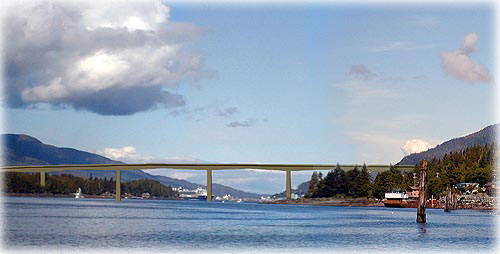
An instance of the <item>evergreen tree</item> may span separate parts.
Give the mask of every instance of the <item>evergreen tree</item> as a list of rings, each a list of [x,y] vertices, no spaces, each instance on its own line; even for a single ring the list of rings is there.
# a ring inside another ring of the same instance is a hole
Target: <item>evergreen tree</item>
[[[308,190],[305,196],[306,198],[310,198],[313,197],[314,193],[318,192],[317,191],[320,179],[317,172],[316,171],[314,172],[313,173],[311,177],[311,181],[310,179],[309,184]]]
[[[360,189],[359,196],[364,197],[372,197],[372,192],[371,177],[368,171],[366,164],[364,164],[361,171],[359,178]]]

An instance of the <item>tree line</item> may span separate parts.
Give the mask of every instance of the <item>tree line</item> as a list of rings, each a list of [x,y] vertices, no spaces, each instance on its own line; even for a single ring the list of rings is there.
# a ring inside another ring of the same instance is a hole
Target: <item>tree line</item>
[[[4,174],[5,191],[9,193],[42,193],[47,192],[55,194],[68,194],[75,193],[80,187],[83,194],[92,195],[100,195],[106,193],[115,193],[116,187],[116,182],[113,178],[107,179],[108,178],[100,179],[96,177],[84,178],[67,174],[57,175],[50,175],[46,176],[46,187],[40,186],[40,173],[29,173],[9,172]],[[164,185],[157,181],[145,179],[126,182],[121,183],[121,193],[127,193],[135,196],[139,196],[143,193],[148,192],[151,196],[162,197],[177,197],[178,193],[169,186]]]
[[[330,171],[323,177],[322,172],[313,172],[305,198],[338,197],[362,197],[383,199],[386,192],[396,189],[403,191],[408,190],[410,186],[414,185],[414,174],[419,177],[419,170],[416,164],[414,171],[406,172],[401,172],[391,165],[389,170],[377,174],[376,178],[372,181],[365,164],[360,169],[356,166],[353,170],[345,171],[338,165],[335,169]],[[429,163],[427,177],[427,195],[437,197],[443,195],[447,187],[452,187],[458,183],[469,182],[473,182],[477,183],[481,186],[493,180],[493,174],[495,158],[494,157],[496,147],[495,143],[490,145],[470,147],[462,151],[451,152],[442,158],[433,159]]]

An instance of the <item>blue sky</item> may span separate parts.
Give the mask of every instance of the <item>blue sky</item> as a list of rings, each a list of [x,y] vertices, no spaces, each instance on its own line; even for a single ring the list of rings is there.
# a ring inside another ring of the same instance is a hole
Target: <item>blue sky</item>
[[[77,5],[61,4],[59,9],[43,11],[46,6],[25,6],[25,11],[12,10],[9,17],[18,22],[49,25],[13,26],[6,31],[15,38],[7,42],[4,117],[4,133],[28,133],[46,143],[98,153],[114,159],[130,162],[169,161],[239,163],[397,163],[406,153],[424,150],[449,139],[467,134],[494,123],[493,26],[493,8],[487,5],[450,6],[368,5],[295,5],[162,4],[151,2],[135,6]],[[245,190],[262,193],[273,193],[284,189],[284,174],[248,171],[216,172],[213,181]],[[156,170],[151,172],[203,183],[205,175],[192,171]],[[70,11],[82,12],[82,20],[68,19],[64,31],[59,25]],[[311,173],[296,173],[293,179],[293,186],[309,179]]]

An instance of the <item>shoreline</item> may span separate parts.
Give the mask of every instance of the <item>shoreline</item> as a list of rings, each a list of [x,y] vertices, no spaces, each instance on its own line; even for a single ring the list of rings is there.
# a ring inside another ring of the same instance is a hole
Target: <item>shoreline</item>
[[[325,199],[321,200],[307,199],[297,199],[295,200],[287,200],[259,201],[255,202],[257,203],[273,205],[273,204],[292,205],[300,205],[323,206],[353,207],[385,207],[383,202],[369,199]],[[74,198],[74,195],[70,194],[37,193],[1,193],[0,197],[22,197],[55,198]],[[471,210],[490,211],[499,210],[498,207],[472,207],[470,208],[460,208],[455,210]],[[122,199],[153,200],[185,200],[181,198],[147,198],[143,199],[139,197],[127,198],[122,197]],[[84,198],[93,199],[115,199],[115,196],[84,195]],[[444,209],[439,207],[428,208],[429,209]]]
[[[266,201],[262,203],[269,204],[279,204],[300,205],[304,205],[325,206],[334,206],[357,207],[383,207],[384,203],[380,201],[373,200],[367,199],[330,199],[324,200],[302,199],[298,199],[294,200],[282,200]]]
[[[261,203],[270,204],[298,205],[326,206],[332,206],[355,207],[385,207],[383,202],[374,200],[366,199],[328,199],[324,200],[304,199],[299,199],[295,200],[282,200],[266,201]],[[455,210],[481,210],[486,211],[499,210],[498,207],[472,207],[470,208],[460,208]],[[442,210],[444,208],[438,207],[427,207],[427,209],[438,209]]]

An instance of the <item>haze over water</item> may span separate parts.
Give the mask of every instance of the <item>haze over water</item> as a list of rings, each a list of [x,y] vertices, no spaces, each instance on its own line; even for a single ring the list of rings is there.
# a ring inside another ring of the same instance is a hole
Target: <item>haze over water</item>
[[[117,203],[113,200],[50,198],[23,198],[5,197],[3,210],[4,248],[10,250],[29,251],[60,250],[96,250],[101,249],[141,251],[214,251],[247,250],[302,252],[306,250],[325,251],[404,251],[408,252],[423,251],[479,253],[492,252],[496,249],[496,211],[456,210],[449,214],[437,209],[427,209],[428,224],[419,226],[415,221],[416,209],[373,207],[332,207],[285,205],[272,205],[249,203],[207,203],[203,201],[127,200]]]

